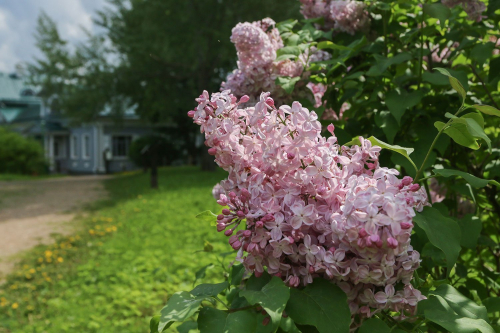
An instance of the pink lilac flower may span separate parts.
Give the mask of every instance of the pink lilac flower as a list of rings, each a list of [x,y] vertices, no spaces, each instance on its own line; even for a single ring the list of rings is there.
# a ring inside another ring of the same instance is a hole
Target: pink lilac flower
[[[369,15],[366,10],[366,5],[360,1],[316,0],[300,0],[302,4],[301,8],[301,12],[306,19],[319,18],[324,18],[324,24],[322,28],[327,30],[334,29],[334,31],[341,31],[353,35],[358,31],[363,31],[367,29],[370,23]]]
[[[479,0],[442,0],[441,2],[446,6],[450,8],[461,5],[467,14],[469,19],[474,21],[479,22],[486,17],[481,14],[487,9],[485,3]]]
[[[268,17],[260,21],[240,23],[233,28],[231,40],[235,45],[238,57],[237,68],[227,76],[226,81],[221,84],[221,90],[231,90],[234,95],[239,98],[245,95],[249,96],[249,104],[258,100],[261,93],[265,91],[271,92],[277,105],[288,103],[292,101],[292,96],[286,93],[280,86],[275,83],[277,77],[298,77],[305,78],[309,75],[304,70],[313,62],[327,60],[331,57],[329,53],[312,47],[295,59],[287,59],[276,61],[277,51],[284,46],[279,32],[275,27],[275,22]],[[311,95],[304,83],[298,82],[295,87],[293,94],[293,98],[307,98]],[[317,92],[314,98],[318,98]]]
[[[229,243],[237,252],[236,259],[242,263],[248,272],[259,276],[265,271],[279,277],[291,287],[310,284],[314,278],[326,278],[337,284],[346,292],[352,314],[364,319],[384,309],[415,314],[417,302],[425,298],[410,284],[415,269],[419,268],[420,256],[410,245],[413,217],[428,204],[426,194],[410,177],[398,178],[399,171],[380,166],[378,158],[381,148],[360,137],[360,145],[348,147],[337,145],[335,134],[328,138],[321,136],[321,127],[316,115],[297,102],[277,108],[269,93],[263,93],[254,105],[247,107],[241,105],[248,97],[237,98],[227,90],[210,95],[205,90],[197,100],[198,106],[189,114],[205,135],[205,142],[218,165],[229,173],[228,178],[220,182],[214,192],[219,194],[218,203],[226,207],[217,218],[217,230],[229,237]],[[327,129],[334,133],[333,125]]]

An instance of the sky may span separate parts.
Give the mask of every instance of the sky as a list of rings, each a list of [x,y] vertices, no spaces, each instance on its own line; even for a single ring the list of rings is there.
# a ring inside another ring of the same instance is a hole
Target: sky
[[[94,33],[97,27],[92,21],[95,11],[105,8],[106,4],[106,0],[0,0],[0,72],[12,73],[15,69],[15,65],[21,62],[29,62],[40,55],[35,45],[35,41],[33,35],[35,31],[37,18],[39,14],[43,9],[57,24],[61,37],[71,43],[77,43],[84,40],[85,36],[82,27]]]

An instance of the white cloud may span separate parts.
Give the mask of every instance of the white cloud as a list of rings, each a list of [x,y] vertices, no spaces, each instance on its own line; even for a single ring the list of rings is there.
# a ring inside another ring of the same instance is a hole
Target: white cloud
[[[35,41],[33,35],[35,31],[37,17],[43,9],[56,23],[62,38],[67,40],[72,43],[76,43],[85,39],[85,34],[82,28],[92,32],[96,30],[92,20],[95,11],[103,8],[105,0],[17,0],[15,1],[0,2],[0,71],[7,72],[13,71],[17,63],[25,61],[32,61],[34,57],[40,55],[35,45]]]

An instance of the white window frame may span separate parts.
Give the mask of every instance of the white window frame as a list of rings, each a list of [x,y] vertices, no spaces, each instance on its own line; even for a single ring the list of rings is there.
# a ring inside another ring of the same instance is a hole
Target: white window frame
[[[78,136],[76,135],[71,135],[70,148],[71,154],[71,158],[73,159],[77,159],[78,157],[78,150],[77,152],[78,144]]]
[[[81,143],[82,151],[82,158],[88,160],[91,158],[90,145],[90,135],[88,134],[83,134],[82,137],[82,145]],[[87,144],[87,139],[88,141],[88,147]],[[86,154],[88,151],[88,155]]]

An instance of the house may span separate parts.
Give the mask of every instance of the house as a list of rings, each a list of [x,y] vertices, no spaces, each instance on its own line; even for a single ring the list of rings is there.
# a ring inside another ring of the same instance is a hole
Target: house
[[[132,141],[141,136],[152,132],[153,127],[142,122],[132,109],[127,111],[123,120],[118,125],[107,111],[103,111],[94,122],[90,123],[74,125],[72,119],[51,111],[35,93],[35,89],[27,85],[23,79],[15,74],[0,73],[0,126],[6,126],[10,129],[29,137],[36,139],[44,148],[51,172],[58,173],[91,174],[126,171],[137,168],[128,156],[129,150]]]

